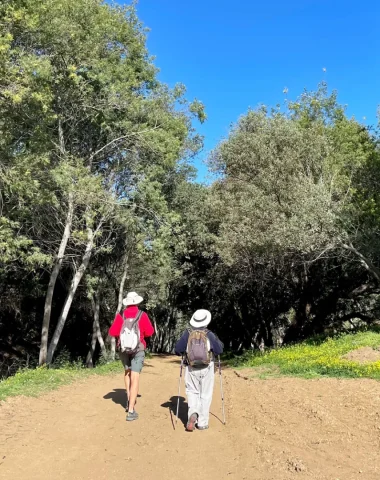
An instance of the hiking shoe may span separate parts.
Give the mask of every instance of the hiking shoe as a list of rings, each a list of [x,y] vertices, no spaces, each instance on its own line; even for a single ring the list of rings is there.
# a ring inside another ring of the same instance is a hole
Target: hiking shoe
[[[135,411],[131,412],[128,412],[126,419],[126,421],[132,421],[137,420],[139,416],[137,412]]]
[[[186,428],[187,431],[192,432],[194,430],[196,421],[197,421],[197,414],[195,413],[193,413],[190,417],[187,423]]]
[[[208,425],[202,426],[198,426],[198,424],[196,428],[199,430],[206,430],[210,427]]]

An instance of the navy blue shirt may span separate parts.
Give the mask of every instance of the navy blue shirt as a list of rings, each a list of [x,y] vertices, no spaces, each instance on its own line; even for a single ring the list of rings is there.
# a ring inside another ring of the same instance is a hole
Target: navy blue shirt
[[[214,354],[216,356],[220,355],[223,351],[223,344],[218,338],[215,334],[210,331],[207,331],[207,337],[210,342],[210,349]],[[189,330],[186,330],[176,344],[175,349],[175,353],[180,356],[186,352],[189,335]]]

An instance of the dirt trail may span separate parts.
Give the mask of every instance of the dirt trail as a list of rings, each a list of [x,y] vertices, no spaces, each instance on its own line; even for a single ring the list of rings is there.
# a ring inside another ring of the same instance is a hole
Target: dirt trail
[[[67,386],[38,398],[11,399],[0,407],[0,478],[8,480],[62,480],[103,480],[114,478],[132,478],[144,480],[237,479],[274,480],[312,479],[335,480],[378,480],[380,476],[380,383],[368,380],[305,380],[288,378],[265,380],[255,379],[249,380],[239,377],[231,370],[225,372],[225,387],[227,426],[220,423],[221,411],[219,385],[216,381],[209,431],[186,433],[181,422],[173,429],[170,398],[177,395],[179,363],[173,356],[148,360],[141,379],[141,396],[138,400],[139,421],[129,423],[125,421],[122,376],[95,377]],[[186,417],[186,404],[181,400],[181,418]]]

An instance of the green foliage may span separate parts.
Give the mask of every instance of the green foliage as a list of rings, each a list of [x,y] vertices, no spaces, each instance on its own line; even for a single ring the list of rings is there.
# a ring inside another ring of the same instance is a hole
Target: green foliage
[[[96,333],[102,348],[102,362],[108,362],[110,347],[104,348],[101,337],[106,337],[123,289],[141,291],[157,331],[151,349],[171,352],[175,338],[195,308],[209,308],[213,315],[213,327],[231,351],[281,344],[324,332],[345,330],[348,325],[371,322],[380,315],[380,195],[380,156],[378,135],[347,115],[335,92],[330,93],[325,82],[314,92],[304,91],[299,98],[286,104],[285,110],[262,107],[244,114],[210,157],[210,167],[218,176],[211,186],[198,185],[189,161],[201,149],[203,141],[194,128],[194,121],[206,121],[205,107],[199,100],[187,101],[185,86],[179,83],[172,89],[158,81],[156,68],[146,48],[145,29],[137,17],[134,4],[123,7],[98,0],[4,0],[0,7],[0,338],[7,359],[37,352],[46,292],[55,289],[46,314],[45,332],[51,326],[68,350],[65,358],[56,359],[62,365],[87,353]],[[92,329],[98,314],[100,330]]]
[[[215,204],[222,221],[220,229],[220,252],[228,262],[234,261],[261,249],[267,253],[271,251],[294,251],[301,255],[313,254],[318,257],[320,250],[338,248],[340,239],[349,237],[351,224],[346,212],[350,210],[355,190],[355,180],[376,154],[375,145],[367,130],[355,121],[344,117],[344,109],[337,104],[336,93],[328,97],[325,85],[315,93],[305,92],[298,101],[289,105],[290,113],[269,112],[264,108],[249,112],[239,120],[226,141],[222,142],[210,160],[213,168],[223,174],[223,179],[214,185]]]
[[[224,170],[225,178],[215,185],[216,206],[222,218],[220,246],[222,255],[229,261],[233,261],[255,248],[263,249],[267,252],[281,250],[295,250],[306,253],[325,247],[336,233],[334,224],[338,206],[332,198],[329,178],[324,178],[324,162],[329,154],[328,137],[320,133],[318,124],[305,129],[283,115],[277,113],[268,117],[264,111],[249,112],[243,117],[226,142],[222,143],[214,158],[215,164]]]
[[[152,302],[157,294],[164,296],[164,283],[171,273],[170,233],[179,220],[168,208],[168,185],[174,184],[179,164],[198,152],[203,143],[193,128],[193,119],[203,122],[206,117],[203,104],[199,101],[187,102],[185,88],[179,85],[172,90],[156,79],[157,70],[146,48],[145,29],[137,17],[134,4],[122,7],[97,0],[20,0],[6,1],[0,5],[0,240],[0,295],[6,298],[11,292],[10,311],[3,311],[7,331],[13,317],[29,315],[22,304],[24,297],[18,290],[20,284],[10,284],[8,276],[19,279],[35,272],[40,294],[31,301],[37,310],[33,334],[40,329],[41,301],[54,268],[58,268],[58,281],[51,304],[53,326],[59,316],[59,309],[76,272],[91,269],[91,277],[109,280],[95,286],[101,290],[101,315],[117,302],[115,295],[127,258],[131,256],[152,266],[151,280],[147,286]],[[83,282],[79,286],[80,303],[73,307],[86,317],[93,312],[87,306],[95,291],[88,281],[89,292],[82,294]],[[138,268],[135,263],[132,268],[134,277],[140,282]],[[108,318],[101,321],[103,334],[107,332]],[[82,322],[81,329],[88,329],[88,323]],[[77,295],[75,286],[69,295]]]
[[[294,375],[306,377],[325,376],[357,378],[362,377],[380,379],[380,361],[365,363],[359,363],[342,358],[345,354],[362,347],[370,347],[378,350],[380,346],[380,336],[378,332],[369,331],[355,334],[348,334],[333,338],[329,338],[323,342],[315,342],[308,341],[296,345],[268,351],[264,354],[255,354],[247,353],[241,357],[230,360],[232,365],[242,367],[268,367],[267,373],[276,372],[286,375]]]
[[[74,381],[85,379],[92,375],[106,375],[120,372],[120,362],[113,362],[91,369],[80,367],[76,364],[73,365],[67,364],[59,368],[38,367],[35,369],[25,369],[18,372],[12,377],[0,382],[0,401],[8,398],[12,396],[37,396],[49,391],[54,390],[63,385],[71,383]]]

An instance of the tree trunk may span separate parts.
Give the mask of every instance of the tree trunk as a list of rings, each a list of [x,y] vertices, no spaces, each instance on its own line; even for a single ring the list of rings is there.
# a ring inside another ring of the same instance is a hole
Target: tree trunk
[[[94,318],[92,335],[90,348],[86,358],[86,364],[87,368],[93,368],[93,357],[95,350],[97,338],[97,334],[96,319]]]
[[[159,336],[160,336],[155,316],[153,316],[153,320],[155,333],[152,344],[152,351],[154,352],[158,352],[158,348]]]
[[[127,276],[128,269],[128,265],[126,264],[125,263],[123,274],[121,279],[119,288],[118,301],[117,310],[115,315],[120,312],[121,308],[122,308],[122,304],[124,293],[124,288]]]
[[[61,268],[67,244],[70,237],[73,218],[74,206],[73,196],[70,193],[69,197],[68,210],[66,219],[64,232],[61,241],[57,256],[50,277],[45,302],[41,336],[41,340],[39,358],[39,365],[45,364],[47,359],[48,340],[48,336],[51,314],[52,303],[55,285]]]
[[[97,328],[97,337],[100,347],[101,350],[104,356],[108,355],[107,354],[107,352],[106,348],[105,343],[101,334],[101,332],[99,323],[98,321]]]
[[[94,234],[92,229],[88,228],[88,240],[81,264],[74,276],[69,290],[55,330],[49,346],[47,357],[47,363],[51,363],[56,348],[58,343],[74,298],[77,288],[86,270],[90,260],[94,246]]]
[[[96,336],[100,346],[102,354],[106,357],[106,350],[105,343],[102,336],[100,326],[100,307],[99,294],[99,290],[93,294],[91,301],[94,316],[94,320],[96,329]]]
[[[352,243],[347,244],[343,243],[342,246],[345,249],[353,253],[359,258],[360,262],[364,267],[372,276],[376,281],[378,283],[380,283],[380,269],[376,267],[373,263],[354,247]]]
[[[116,339],[115,337],[111,337],[110,342],[110,360],[113,361],[115,360],[116,356]]]
[[[101,334],[100,325],[100,313],[99,290],[92,295],[91,299],[91,303],[94,317],[91,344],[86,360],[86,364],[88,368],[93,368],[93,356],[95,351],[96,343],[97,339],[98,341],[102,352],[105,358],[107,354],[105,344]]]

